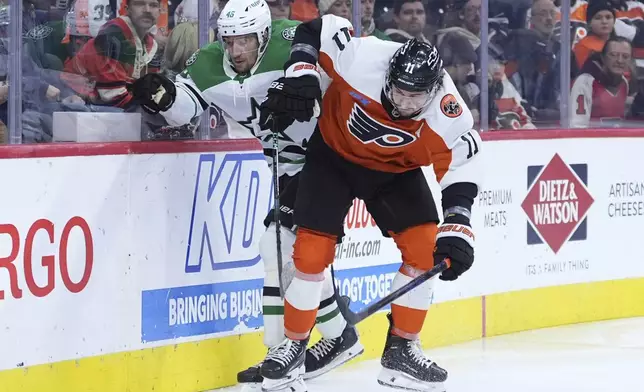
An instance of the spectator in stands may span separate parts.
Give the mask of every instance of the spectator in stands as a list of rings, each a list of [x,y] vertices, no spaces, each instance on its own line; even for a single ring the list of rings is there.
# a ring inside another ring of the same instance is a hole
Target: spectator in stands
[[[452,33],[459,34],[468,39],[472,48],[476,50],[480,46],[481,42],[479,37],[480,29],[474,26],[474,21],[478,20],[480,24],[480,0],[469,0],[465,2],[456,2],[456,0],[449,0],[452,1],[450,8],[448,8],[448,18],[450,22],[442,28],[436,31],[435,38],[436,45],[440,45],[445,35]]]
[[[489,125],[489,129],[506,130],[535,129],[532,119],[525,107],[526,102],[521,95],[510,82],[505,74],[505,65],[503,60],[491,58],[489,64],[488,85]],[[480,76],[480,70],[477,70],[477,76]]]
[[[612,3],[606,0],[596,0],[588,4],[586,17],[589,28],[588,35],[580,40],[573,48],[578,67],[582,69],[585,63],[592,54],[602,52],[602,49],[614,30],[615,20],[615,12]]]
[[[375,28],[375,23],[373,19],[374,4],[374,0],[361,0],[362,30],[361,32],[362,36],[374,36],[381,39],[389,40],[389,37],[381,31]],[[351,0],[320,0],[319,5],[320,15],[330,14],[342,17],[352,21],[352,4]]]
[[[489,56],[487,81],[488,85],[488,110],[489,128],[498,130],[511,129],[534,129],[535,127],[530,116],[524,105],[525,103],[522,97],[510,82],[505,73],[505,68],[507,61],[502,52],[495,44],[488,47]],[[480,62],[475,64],[476,79],[476,83],[471,83],[467,85],[470,99],[474,102],[479,102],[480,89],[482,77],[481,73]],[[476,52],[478,57],[480,55],[481,45]]]
[[[556,20],[558,16],[558,12],[557,8],[552,0],[534,0],[531,9],[531,25],[530,29],[538,34],[541,39],[545,41],[552,37]]]
[[[290,5],[290,19],[294,20],[305,21],[309,21],[318,17],[321,15],[318,10],[318,8],[316,0],[293,0]]]
[[[164,61],[162,71],[168,78],[174,80],[177,75],[185,69],[186,63],[190,56],[199,49],[198,40],[198,22],[185,22],[175,26],[170,35],[164,53]],[[211,29],[210,42],[214,37]]]
[[[128,108],[133,98],[127,89],[127,83],[131,82],[146,73],[159,71],[158,67],[153,67],[150,63],[157,53],[158,45],[150,31],[153,29],[159,16],[159,0],[130,0],[127,6],[127,15],[113,19],[103,25],[99,34],[85,45],[76,56],[66,62],[65,67],[66,72],[82,76],[81,80],[65,75],[65,81],[76,91],[92,103],[123,108]]]
[[[291,10],[292,0],[271,0],[267,2],[271,12],[271,16],[272,20],[287,19],[291,19]]]
[[[478,91],[474,71],[474,66],[477,62],[477,55],[468,40],[464,36],[457,33],[447,33],[438,48],[438,49],[444,64],[445,69],[453,80],[461,96],[470,110],[474,119],[474,123],[480,123],[479,110],[479,102],[476,102],[472,99],[477,97],[476,93],[472,94],[472,91]]]
[[[350,22],[352,19],[352,5],[351,0],[320,0],[318,4],[320,15],[332,14],[349,20]]]
[[[33,60],[39,67],[47,69],[62,70],[64,62],[70,57],[74,50],[86,42],[86,40],[77,41],[76,37],[67,33],[65,20],[57,20],[36,26],[27,32],[23,37],[25,43],[25,47],[29,52]]]
[[[395,0],[393,11],[396,28],[392,28],[385,30],[385,34],[387,34],[391,40],[398,42],[405,42],[410,39],[414,38],[426,42],[430,42],[423,33],[426,25],[426,15],[424,3],[420,0]]]
[[[30,52],[25,46],[22,51],[22,122],[21,126],[23,143],[46,142],[52,141],[53,125],[52,115],[54,111],[63,111],[66,104],[82,110],[84,102],[61,82],[56,71],[43,69],[34,62]],[[7,102],[9,89],[8,78],[8,58],[9,54],[8,39],[6,28],[9,24],[8,13],[0,12],[0,121],[6,125],[8,114],[8,106]]]
[[[382,31],[376,28],[374,17],[374,10],[375,0],[361,0],[361,14],[362,18],[361,22],[362,32],[361,30],[362,36],[374,36],[381,39],[386,40],[390,40],[389,36]]]
[[[525,105],[534,122],[540,122],[550,124],[557,122],[559,118],[560,66],[560,54],[561,46],[559,40],[554,39],[553,33],[557,12],[556,6],[552,0],[536,0],[533,4],[531,10],[531,28],[512,31],[509,35],[507,44],[504,51],[508,61],[505,71],[508,78],[518,92],[526,101]]]
[[[465,5],[462,12],[460,18],[462,21],[462,27],[477,37],[480,36],[481,18],[481,0],[469,0]]]
[[[173,26],[176,26],[182,23],[191,22],[198,22],[198,0],[181,0],[177,6],[174,12],[174,22]],[[210,16],[216,11],[217,4],[217,0],[210,0]]]
[[[575,79],[571,92],[571,127],[585,128],[598,123],[624,119],[626,111],[626,102],[629,91],[629,84],[625,76],[631,61],[632,49],[631,44],[626,38],[613,36],[608,39],[600,53],[593,54],[584,65],[579,76]]]
[[[436,42],[440,43],[443,35],[452,32],[456,32],[468,38],[473,48],[477,51],[481,43],[480,36],[481,10],[481,0],[469,0],[465,1],[457,0],[447,0],[452,2],[447,10],[447,14],[446,19],[451,22],[436,32]],[[488,18],[488,46],[493,45],[498,47],[494,50],[499,50],[505,43],[509,26],[509,22],[508,18],[502,15]],[[459,23],[453,24],[454,20]]]

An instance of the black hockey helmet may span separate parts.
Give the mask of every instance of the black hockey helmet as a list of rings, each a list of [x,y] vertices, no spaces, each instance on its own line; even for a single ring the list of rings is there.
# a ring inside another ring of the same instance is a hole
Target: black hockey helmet
[[[416,39],[413,39],[408,41],[395,52],[390,62],[386,80],[386,90],[394,86],[402,90],[413,92],[432,92],[438,86],[439,88],[442,81],[443,71],[443,62],[436,47],[428,43],[423,42]]]

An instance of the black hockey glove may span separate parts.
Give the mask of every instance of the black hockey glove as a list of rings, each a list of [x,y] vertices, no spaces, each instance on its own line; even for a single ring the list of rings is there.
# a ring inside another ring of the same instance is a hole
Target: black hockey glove
[[[317,117],[320,111],[319,106],[321,99],[321,92],[320,83],[315,66],[307,63],[294,63],[286,72],[286,76],[278,79],[272,83],[267,91],[267,96],[260,106],[261,115],[260,120],[260,124],[262,118],[267,119],[270,114],[276,114],[282,117],[291,117],[300,122],[308,121],[313,117]]]
[[[151,114],[156,114],[162,111],[167,111],[174,103],[176,96],[176,88],[174,82],[161,74],[151,73],[143,76],[132,83],[126,86],[133,96],[135,101],[138,102],[145,111]]]
[[[285,131],[289,126],[293,124],[294,118],[290,116],[282,115],[278,114],[274,114],[267,111],[261,111],[260,114],[259,125],[261,130],[268,130],[274,133],[281,133]]]
[[[451,259],[451,267],[446,270],[441,274],[440,279],[444,281],[451,281],[455,280],[472,266],[474,259],[474,235],[469,220],[466,216],[459,214],[449,214],[444,221],[439,227],[436,239],[436,247],[434,253],[434,261],[435,265],[441,262],[446,258]]]

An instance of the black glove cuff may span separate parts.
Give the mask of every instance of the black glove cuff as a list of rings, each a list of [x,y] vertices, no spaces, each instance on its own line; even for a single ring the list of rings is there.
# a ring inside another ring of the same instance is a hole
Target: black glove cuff
[[[471,215],[470,211],[463,207],[452,207],[444,211],[444,220],[443,224],[459,224],[466,225],[471,227],[470,220],[470,215]]]

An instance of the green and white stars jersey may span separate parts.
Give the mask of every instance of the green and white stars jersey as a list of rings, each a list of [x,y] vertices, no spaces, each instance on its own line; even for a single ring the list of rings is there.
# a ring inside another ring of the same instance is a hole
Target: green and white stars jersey
[[[224,117],[228,123],[232,119],[247,130],[261,141],[268,161],[271,162],[273,142],[271,130],[260,130],[258,125],[259,117],[259,105],[263,100],[271,83],[284,75],[283,67],[290,54],[290,49],[296,27],[300,22],[288,20],[277,20],[272,22],[272,35],[265,54],[261,61],[246,75],[238,75],[224,59],[225,51],[219,42],[213,43],[201,49],[191,56],[186,63],[187,69],[176,77],[177,95],[175,102],[169,110],[161,113],[171,125],[183,125],[202,113],[208,106],[211,114],[211,127],[216,121],[214,112],[218,109],[224,113]],[[304,123],[296,122],[279,135],[280,157],[279,173],[292,175],[301,170],[304,160],[306,142],[312,134],[316,124],[315,120]]]

